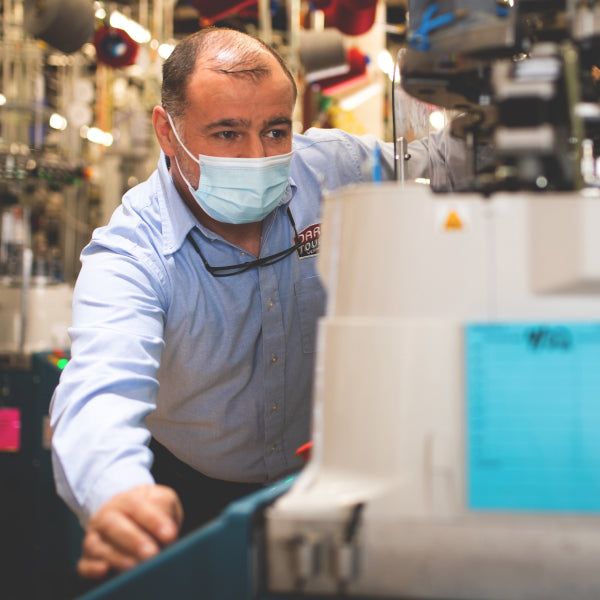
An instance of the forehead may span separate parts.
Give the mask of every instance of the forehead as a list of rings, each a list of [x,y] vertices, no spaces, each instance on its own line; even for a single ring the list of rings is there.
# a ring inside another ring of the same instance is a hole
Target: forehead
[[[293,112],[294,100],[293,85],[278,64],[278,69],[273,69],[259,77],[245,73],[223,73],[210,68],[198,68],[190,79],[187,92],[188,112],[195,118],[213,118],[217,116],[224,118],[232,118],[241,116],[264,115],[273,111],[286,114]]]

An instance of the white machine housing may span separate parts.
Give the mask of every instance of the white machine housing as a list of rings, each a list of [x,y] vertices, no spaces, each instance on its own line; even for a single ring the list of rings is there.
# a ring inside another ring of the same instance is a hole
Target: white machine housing
[[[270,591],[304,594],[485,600],[531,600],[588,599],[600,597],[600,520],[598,511],[485,509],[470,506],[469,481],[466,333],[469,324],[600,324],[600,196],[596,189],[561,193],[500,192],[488,197],[476,194],[436,195],[427,186],[390,183],[350,187],[329,195],[324,202],[320,272],[329,295],[326,316],[320,321],[313,419],[313,455],[291,489],[266,511],[267,586]],[[600,378],[595,383],[600,398]]]

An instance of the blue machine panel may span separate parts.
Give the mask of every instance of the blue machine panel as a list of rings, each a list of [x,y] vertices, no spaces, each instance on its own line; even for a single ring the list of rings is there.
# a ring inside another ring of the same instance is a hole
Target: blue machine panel
[[[600,428],[600,324],[568,323],[537,324],[533,323],[504,323],[500,324],[475,324],[467,326],[465,334],[467,399],[466,407],[468,488],[467,493],[468,508],[475,510],[552,511],[559,512],[600,512],[600,446],[598,439]]]

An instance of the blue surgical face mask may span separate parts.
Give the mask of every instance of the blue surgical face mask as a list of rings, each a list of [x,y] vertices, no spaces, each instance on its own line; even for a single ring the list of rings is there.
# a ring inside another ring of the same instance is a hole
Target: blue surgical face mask
[[[276,156],[259,158],[234,158],[200,155],[196,158],[183,143],[178,134],[170,115],[167,116],[178,141],[186,152],[200,167],[199,187],[195,190],[179,167],[179,171],[189,190],[202,210],[214,219],[223,223],[239,224],[261,221],[276,208],[285,193],[290,173],[290,163],[293,152]]]

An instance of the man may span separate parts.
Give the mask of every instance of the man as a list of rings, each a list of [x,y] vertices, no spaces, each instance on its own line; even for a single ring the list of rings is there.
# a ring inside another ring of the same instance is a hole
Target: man
[[[54,468],[59,492],[87,527],[79,569],[83,576],[96,578],[132,567],[215,515],[230,501],[300,468],[295,450],[309,439],[311,391],[316,322],[324,309],[324,292],[316,272],[321,191],[364,180],[364,168],[377,147],[382,154],[383,178],[391,178],[394,151],[371,136],[357,138],[338,131],[313,131],[307,136],[292,135],[292,115],[297,91],[292,77],[279,57],[259,41],[235,30],[211,29],[198,32],[180,43],[163,67],[162,105],[153,110],[153,125],[162,150],[158,168],[147,181],[126,193],[108,226],[98,230],[82,254],[82,267],[74,295],[71,359],[56,390],[51,411]],[[411,149],[411,176],[423,175],[429,162],[426,145]],[[368,249],[369,240],[356,240]]]

